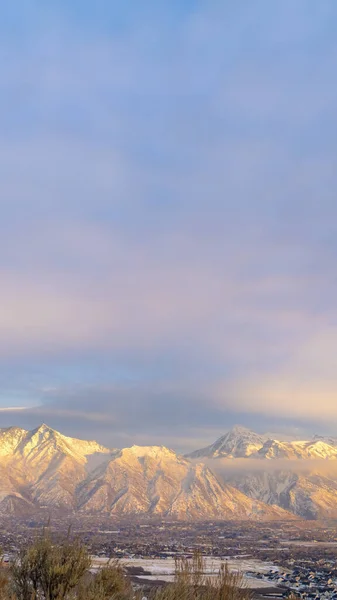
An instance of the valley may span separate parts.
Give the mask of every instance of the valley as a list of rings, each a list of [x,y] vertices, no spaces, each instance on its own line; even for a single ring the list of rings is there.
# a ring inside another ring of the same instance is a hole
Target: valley
[[[1,517],[0,543],[5,552],[5,559],[11,561],[17,554],[19,548],[34,541],[46,526],[54,541],[62,540],[68,533],[84,542],[93,557],[93,568],[97,569],[104,565],[110,557],[118,558],[126,569],[135,586],[143,585],[146,589],[172,580],[174,557],[191,557],[196,550],[206,556],[209,572],[215,572],[221,562],[227,562],[230,568],[241,572],[249,589],[253,590],[255,598],[284,597],[291,591],[309,598],[320,597],[333,598],[337,588],[337,521],[294,521],[265,523],[253,521],[179,521],[157,519],[153,521],[141,521],[137,518],[100,517],[91,515],[67,514],[57,512],[52,515],[47,512],[33,519],[8,517]]]

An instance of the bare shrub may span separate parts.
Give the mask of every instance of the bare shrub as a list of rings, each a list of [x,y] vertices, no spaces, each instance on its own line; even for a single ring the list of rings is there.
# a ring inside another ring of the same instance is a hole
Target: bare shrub
[[[126,577],[122,567],[118,561],[111,561],[107,566],[100,569],[95,576],[91,578],[90,582],[83,581],[79,586],[77,596],[79,600],[130,600],[135,596],[130,582]]]
[[[61,544],[53,545],[50,537],[45,535],[31,546],[22,550],[16,560],[11,569],[12,586],[17,600],[65,600],[69,595],[70,591],[76,587],[92,563],[85,547],[78,542],[67,540]]]
[[[1,596],[1,573],[0,577],[0,600],[135,600],[136,596],[129,580],[125,575],[122,567],[118,561],[112,561],[95,574],[90,574],[91,559],[85,546],[77,541],[71,541],[68,536],[64,542],[53,544],[48,534],[44,533],[44,535],[30,546],[22,549],[10,570],[12,592],[14,596],[9,596],[9,587],[5,595]]]
[[[175,571],[175,579],[173,583],[156,590],[152,597],[155,600],[247,600],[251,598],[251,593],[245,586],[243,576],[239,573],[230,571],[227,564],[222,564],[219,572],[216,576],[210,577],[206,572],[206,562],[201,553],[196,552],[192,559],[181,558],[176,560]]]

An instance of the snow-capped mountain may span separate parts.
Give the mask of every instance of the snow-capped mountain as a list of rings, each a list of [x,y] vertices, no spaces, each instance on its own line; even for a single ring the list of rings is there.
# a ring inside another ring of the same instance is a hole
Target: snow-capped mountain
[[[332,436],[322,436],[317,434],[312,437],[313,441],[321,441],[331,446],[336,446],[337,448],[337,438]]]
[[[0,429],[0,508],[8,505],[9,496],[14,509],[18,504],[22,510],[26,503],[28,508],[37,504],[42,505],[49,504],[72,507],[76,506],[74,495],[77,484],[85,478],[90,466],[90,461],[93,457],[100,462],[109,458],[111,454],[110,450],[93,441],[85,441],[67,437],[43,424],[30,432],[19,428]]]
[[[248,457],[257,452],[262,448],[266,440],[265,436],[256,433],[242,426],[235,426],[212,444],[209,446],[193,452],[188,455],[189,458],[237,458]]]
[[[277,507],[268,506],[254,499],[249,498],[238,490],[221,482],[204,463],[195,464],[165,447],[134,447],[124,449],[107,463],[96,469],[80,486],[78,498],[80,508],[94,512],[123,515],[167,516],[179,519],[255,519],[260,520],[289,518],[289,514]]]
[[[183,457],[163,446],[136,446],[119,450],[106,448],[94,441],[86,441],[65,436],[44,424],[31,431],[14,427],[0,430],[0,514],[11,513],[23,515],[44,507],[106,515],[152,517],[157,516],[181,519],[246,519],[269,520],[294,518],[294,514],[306,518],[337,517],[337,446],[332,439],[317,436],[307,441],[284,441],[269,439],[242,427],[235,427],[210,446],[194,453],[189,457]]]
[[[250,456],[253,458],[282,459],[323,459],[325,460],[337,458],[337,447],[329,445],[329,444],[320,440],[306,441],[281,442],[277,440],[267,440],[263,446],[254,454]]]
[[[249,458],[254,459],[258,458],[273,459],[337,459],[337,440],[333,441],[333,438],[324,438],[317,436],[310,440],[301,441],[297,440],[291,441],[283,441],[276,439],[270,439],[264,435],[258,434],[241,426],[236,426],[209,446],[193,452],[186,456],[190,458],[226,458],[230,459],[241,458]]]
[[[280,508],[267,505],[254,498],[249,498],[240,491],[230,486],[215,476],[205,464],[196,464],[164,447],[143,447],[135,446],[121,450],[110,450],[93,441],[89,442],[64,436],[44,424],[31,431],[16,428],[0,429],[0,513],[13,512],[23,514],[45,506],[98,514],[140,516],[166,516],[179,519],[255,519],[260,520],[287,519],[293,516]]]
[[[277,505],[303,518],[337,518],[337,439],[315,435],[311,440],[281,441],[277,439],[267,439],[243,428],[235,427],[212,445],[204,449],[195,452],[190,456],[200,459],[207,459],[207,464],[225,481],[248,496],[271,505]],[[247,459],[247,467],[239,460],[237,471],[235,467],[236,459]]]

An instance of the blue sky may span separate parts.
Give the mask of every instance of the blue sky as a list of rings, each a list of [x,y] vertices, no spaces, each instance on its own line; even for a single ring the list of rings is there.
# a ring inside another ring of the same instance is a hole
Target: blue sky
[[[33,427],[43,420],[71,435],[97,438],[112,446],[160,442],[184,450],[208,443],[236,422],[262,430],[337,431],[337,282],[336,278],[337,214],[337,77],[337,6],[334,0],[211,2],[20,2],[5,5],[0,30],[0,128],[0,207],[0,401],[2,423]]]

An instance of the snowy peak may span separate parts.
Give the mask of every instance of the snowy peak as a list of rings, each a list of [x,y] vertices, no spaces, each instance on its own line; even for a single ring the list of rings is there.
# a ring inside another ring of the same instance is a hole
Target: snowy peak
[[[300,459],[322,459],[326,460],[331,459],[335,460],[337,457],[337,447],[332,446],[320,440],[312,441],[281,442],[277,440],[268,440],[254,457],[258,456],[259,457],[269,459],[280,459],[280,458],[293,460]]]
[[[316,435],[313,439],[301,441],[297,440],[291,441],[281,441],[277,439],[270,439],[265,435],[258,434],[244,427],[235,426],[223,436],[207,447],[196,451],[188,455],[191,458],[224,458],[233,459],[237,458],[282,459],[331,459],[335,460],[337,457],[337,439],[333,438],[326,438]]]
[[[254,431],[241,425],[234,425],[229,431],[228,433],[232,436],[238,437],[241,436],[246,436],[256,435]]]
[[[111,451],[94,441],[81,440],[65,436],[45,424],[41,424],[40,426],[31,431],[26,432],[21,438],[16,450],[26,457],[32,456],[38,454],[46,453],[50,456],[57,453],[69,456],[80,462],[86,462],[86,457],[96,453],[109,454]]]
[[[55,433],[56,433],[56,431],[44,423],[41,423],[37,428],[32,431],[34,432],[38,432],[42,434],[48,433],[46,434]]]
[[[305,519],[337,518],[337,471],[336,467],[337,451],[337,440],[332,437],[315,436],[308,440],[293,440],[267,439],[271,436],[260,436],[240,428],[235,428],[212,445],[193,454],[200,458],[231,459],[235,464],[235,459],[244,458],[247,462],[247,468],[243,469],[242,460],[238,469],[232,463],[230,471],[222,471],[225,481],[249,497],[273,506],[277,506]],[[273,462],[267,468],[265,461]],[[251,461],[255,459],[253,470]],[[261,469],[256,461],[261,461]],[[213,467],[216,468],[216,460]]]
[[[231,430],[221,437],[213,444],[200,450],[194,452],[189,455],[190,458],[199,458],[203,457],[212,458],[236,458],[249,457],[263,447],[265,440],[264,436],[258,434],[242,426],[234,426]]]
[[[27,434],[26,430],[16,427],[11,427],[7,428],[0,429],[0,456],[3,457],[12,454]]]
[[[337,447],[337,437],[329,436],[325,436],[317,435],[317,434],[312,437],[313,442],[322,442],[331,446],[336,447]]]
[[[290,519],[291,515],[281,509],[268,506],[258,501],[250,499],[237,490],[221,482],[208,467],[201,463],[195,464],[164,447],[134,447],[124,449],[95,471],[80,485],[78,498],[80,510],[89,512],[116,515],[160,516],[187,520],[192,519],[246,519],[253,518],[259,520]]]
[[[57,439],[57,432],[52,429],[45,424],[41,424],[41,425],[31,431],[27,432],[25,440],[26,444],[30,443],[32,447],[40,444],[44,442]]]

